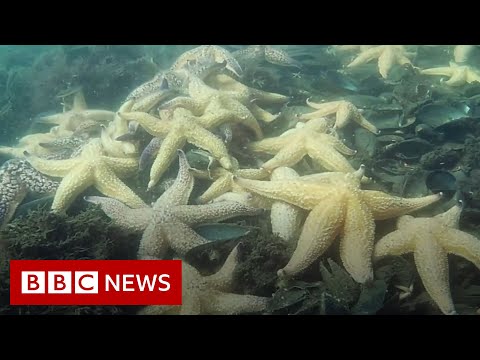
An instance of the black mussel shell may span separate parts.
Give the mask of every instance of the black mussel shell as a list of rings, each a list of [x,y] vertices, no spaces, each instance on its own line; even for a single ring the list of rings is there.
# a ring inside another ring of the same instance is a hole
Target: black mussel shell
[[[437,193],[442,192],[447,199],[452,198],[457,191],[457,181],[455,176],[451,172],[443,170],[436,170],[432,171],[426,176],[425,183],[428,189],[433,193]]]

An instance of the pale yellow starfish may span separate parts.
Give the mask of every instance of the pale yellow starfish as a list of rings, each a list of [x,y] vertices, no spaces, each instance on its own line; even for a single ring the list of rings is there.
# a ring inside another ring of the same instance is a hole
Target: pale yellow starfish
[[[179,108],[174,111],[172,120],[161,120],[153,116],[146,113],[132,112],[120,113],[121,117],[129,121],[137,121],[151,136],[164,138],[150,171],[150,180],[148,185],[148,189],[152,188],[156,185],[175,157],[177,149],[182,149],[186,142],[188,142],[210,152],[213,157],[219,161],[220,165],[227,169],[232,168],[232,163],[225,144],[217,137],[200,124],[197,118],[193,117],[189,111]]]
[[[102,110],[88,109],[82,91],[76,92],[74,96],[73,105],[71,110],[61,113],[37,118],[36,121],[40,123],[59,125],[59,129],[62,131],[64,130],[75,131],[78,126],[84,122],[92,120],[96,122],[101,122],[106,123],[113,120],[115,113],[110,111]]]
[[[310,212],[305,222],[296,248],[288,264],[278,272],[280,277],[288,277],[296,275],[304,270],[326,251],[338,235],[340,235],[340,256],[345,268],[356,282],[364,283],[373,279],[372,263],[375,229],[375,220],[393,218],[419,209],[439,200],[441,195],[434,195],[409,199],[392,196],[379,191],[360,190],[360,181],[364,174],[363,165],[358,171],[351,173],[328,173],[303,177],[299,179],[270,181],[261,181],[242,179],[236,179],[237,184],[248,190],[271,199],[279,200],[297,206]]]
[[[137,259],[146,259],[163,258],[169,248],[173,249],[179,256],[183,256],[194,247],[207,243],[208,241],[196,233],[190,227],[205,222],[220,221],[234,217],[258,214],[261,210],[233,201],[204,205],[187,205],[194,183],[194,179],[183,151],[179,151],[180,163],[178,175],[174,183],[157,200],[152,206],[139,209],[132,209],[116,199],[101,197],[86,197],[87,201],[100,205],[103,210],[114,222],[118,226],[124,230],[143,233],[137,255]]]
[[[79,156],[71,159],[63,160],[46,160],[31,155],[27,155],[27,159],[33,167],[42,173],[54,177],[61,177],[63,178],[56,192],[52,206],[54,212],[66,211],[76,197],[93,184],[98,191],[106,195],[110,196],[123,202],[134,208],[144,207],[147,205],[132,190],[123,183],[120,179],[134,174],[138,168],[138,160],[131,158],[117,158],[105,156],[104,151],[101,145],[100,139],[96,138],[90,140],[84,147]]]
[[[184,315],[229,315],[247,313],[261,312],[266,308],[269,298],[250,295],[243,295],[231,293],[234,283],[233,273],[238,263],[238,245],[232,251],[219,271],[212,275],[206,276],[202,276],[196,269],[185,262],[182,262],[182,306],[149,306],[142,309],[138,314],[145,315],[177,314]]]
[[[329,128],[328,122],[324,118],[319,118],[310,121],[306,124],[298,123],[295,129],[289,130],[278,137],[266,139],[256,142],[252,142],[247,145],[248,149],[255,152],[263,152],[276,155],[272,159],[266,162],[262,167],[270,172],[276,168],[282,166],[291,167],[308,155],[328,171],[353,172],[353,168],[347,160],[347,159],[340,154],[353,155],[357,152],[350,149],[335,136],[325,133]]]
[[[340,129],[346,126],[349,122],[353,121],[367,130],[375,134],[379,134],[379,130],[363,116],[357,108],[351,103],[343,100],[324,103],[315,103],[307,99],[307,105],[317,110],[316,111],[299,115],[300,120],[305,121],[331,115],[336,113],[336,118],[334,128]]]
[[[410,64],[411,66],[411,62],[407,56],[407,52],[403,45],[384,45],[366,49],[362,51],[351,63],[347,65],[347,68],[353,68],[367,63],[375,59],[378,59],[378,68],[380,73],[383,78],[387,78],[390,71],[395,64],[401,65]]]
[[[445,84],[452,86],[461,86],[467,83],[480,82],[480,75],[475,69],[470,66],[462,66],[452,62],[450,62],[450,67],[441,67],[421,70],[421,74],[428,75],[446,76],[451,78],[445,82]]]
[[[426,290],[444,314],[456,314],[450,291],[448,263],[448,254],[454,254],[462,257],[472,262],[480,269],[480,240],[473,236],[458,229],[460,216],[463,204],[459,203],[447,211],[436,216],[428,218],[416,218],[406,215],[399,218],[397,222],[397,230],[381,238],[375,246],[374,258],[378,259],[390,255],[400,255],[413,252],[416,266]]]

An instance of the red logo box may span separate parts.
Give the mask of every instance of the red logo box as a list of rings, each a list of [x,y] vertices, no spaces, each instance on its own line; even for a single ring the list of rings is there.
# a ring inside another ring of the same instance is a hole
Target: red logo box
[[[10,305],[182,305],[182,266],[180,260],[10,260]]]

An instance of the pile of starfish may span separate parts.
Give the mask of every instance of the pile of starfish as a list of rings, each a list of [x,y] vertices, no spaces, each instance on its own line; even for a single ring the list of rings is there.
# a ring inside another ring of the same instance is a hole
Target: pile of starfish
[[[242,216],[255,216],[269,210],[273,233],[295,248],[288,264],[277,271],[280,279],[300,277],[309,266],[322,257],[336,239],[340,241],[340,255],[344,268],[359,284],[372,282],[374,262],[385,256],[413,252],[418,271],[427,291],[444,314],[455,314],[449,287],[447,253],[463,256],[480,267],[480,244],[478,239],[457,229],[461,206],[456,206],[443,214],[429,218],[414,218],[409,214],[439,201],[442,194],[413,198],[396,197],[383,192],[363,189],[365,167],[354,169],[347,158],[357,152],[346,146],[339,135],[346,124],[356,124],[375,134],[380,133],[352,103],[343,100],[319,103],[306,101],[312,112],[298,116],[297,124],[278,137],[264,138],[264,124],[277,121],[278,111],[290,100],[287,96],[255,89],[242,83],[243,71],[263,61],[282,66],[301,68],[300,64],[285,52],[270,46],[257,45],[232,53],[219,46],[208,45],[197,47],[179,56],[172,66],[132,91],[116,112],[88,108],[81,90],[72,95],[71,103],[66,99],[63,113],[38,118],[38,122],[53,125],[48,133],[26,135],[15,147],[0,147],[0,153],[17,158],[15,167],[8,163],[0,173],[5,189],[16,186],[15,190],[1,192],[0,214],[6,224],[27,192],[56,193],[50,210],[63,213],[91,185],[105,196],[87,196],[84,200],[99,205],[119,228],[142,235],[137,255],[138,259],[163,259],[170,249],[181,259],[192,249],[209,242],[192,229],[195,225]],[[233,293],[233,273],[239,260],[236,247],[216,274],[203,276],[184,260],[183,306],[177,307],[152,306],[141,310],[142,314],[178,313],[183,314],[229,314],[261,312],[267,307],[268,298]],[[179,162],[178,174],[171,186],[150,206],[122,181],[134,175],[151,162],[148,190],[155,188],[176,158]],[[350,67],[378,58],[380,75],[385,76],[395,63],[404,64],[411,62],[402,46],[361,47],[362,52]],[[270,155],[270,159],[259,166],[243,166],[231,154],[229,143],[215,133],[227,130],[234,138],[239,130],[250,139],[245,151]],[[187,143],[205,151],[212,160],[208,170],[191,168],[183,150]],[[375,242],[375,220],[398,218],[398,230]],[[196,178],[211,180],[211,186],[193,202],[190,198]],[[320,172],[306,175],[297,173],[293,167],[308,157]],[[151,136],[151,142],[142,150],[139,127]],[[465,82],[472,76],[466,69],[462,74]]]

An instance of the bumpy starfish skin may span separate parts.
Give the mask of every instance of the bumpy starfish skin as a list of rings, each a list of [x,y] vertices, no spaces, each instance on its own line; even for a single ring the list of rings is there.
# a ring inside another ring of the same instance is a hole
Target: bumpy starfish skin
[[[338,235],[340,235],[340,254],[344,267],[354,280],[360,283],[365,283],[373,278],[372,263],[372,256],[374,241],[375,224],[374,219],[379,218],[396,217],[422,208],[440,199],[441,195],[434,195],[418,198],[407,199],[395,197],[381,192],[369,193],[365,196],[365,191],[360,189],[360,181],[364,173],[364,166],[357,171],[353,173],[335,173],[321,174],[319,178],[311,177],[288,180],[266,181],[261,181],[242,179],[236,179],[237,184],[248,190],[263,196],[288,203],[310,211],[304,225],[296,248],[289,262],[283,269],[279,270],[279,276],[294,276],[305,269],[326,251]],[[384,204],[394,204],[388,208]]]
[[[378,58],[378,68],[380,73],[383,78],[387,78],[390,71],[395,64],[402,65],[408,64],[412,65],[410,61],[406,55],[406,51],[403,46],[399,45],[381,45],[383,46],[378,46],[362,51],[360,55],[356,56],[358,57],[346,66],[349,68],[355,67],[362,65],[371,61]]]
[[[288,167],[295,165],[307,155],[318,162],[321,166],[330,171],[349,172],[355,171],[350,164],[341,154],[352,155],[356,153],[335,137],[324,132],[328,130],[328,124],[323,118],[310,121],[304,125],[300,122],[296,128],[290,130],[278,137],[266,139],[256,142],[252,142],[247,145],[248,149],[255,152],[263,152],[276,155],[272,159],[266,162],[262,167],[271,173],[275,168],[283,166]]]
[[[480,74],[470,66],[461,66],[454,63],[450,63],[450,67],[443,67],[427,69],[421,70],[421,74],[429,75],[447,76],[451,78],[444,83],[451,86],[461,86],[467,83],[480,82]]]
[[[238,245],[232,251],[219,271],[213,275],[203,276],[194,268],[185,262],[182,263],[182,306],[147,306],[138,313],[144,315],[178,314],[183,315],[228,315],[258,312],[262,311],[266,308],[269,298],[231,293],[234,282],[233,274],[238,262]]]
[[[83,122],[91,120],[98,122],[108,122],[113,120],[115,113],[110,111],[102,110],[88,110],[86,104],[82,91],[78,91],[75,95],[72,109],[66,112],[38,118],[35,120],[40,123],[59,125],[60,130],[64,130],[75,131],[77,127],[81,125]]]
[[[272,233],[278,236],[282,239],[288,242],[294,241],[297,237],[298,230],[303,219],[303,211],[298,207],[282,201],[274,201],[271,207],[271,217]],[[271,179],[273,181],[299,178],[299,175],[293,169],[285,167],[281,167],[276,169],[272,172]]]
[[[150,208],[132,209],[114,199],[98,197],[87,197],[86,200],[100,205],[103,210],[117,225],[126,230],[133,231],[144,231],[137,254],[138,259],[146,259],[163,258],[168,248],[172,248],[179,256],[183,256],[194,247],[207,243],[208,241],[196,233],[190,227],[208,221],[221,221],[232,217],[258,214],[261,210],[235,202],[227,202],[205,205],[187,205],[194,183],[194,179],[190,171],[184,152],[179,150],[180,160],[179,172],[175,181]]]
[[[233,55],[240,63],[246,67],[250,67],[254,66],[260,62],[264,60],[268,62],[276,65],[285,66],[291,66],[299,68],[302,68],[302,65],[297,61],[290,57],[286,51],[279,49],[274,48],[268,45],[252,45],[248,47],[234,52]]]
[[[120,179],[134,174],[138,167],[138,162],[136,159],[114,158],[105,155],[99,139],[92,139],[82,150],[81,154],[75,158],[63,160],[47,160],[32,156],[28,156],[27,159],[34,168],[48,176],[59,177],[63,178],[56,193],[52,206],[52,210],[56,212],[64,211],[68,208],[78,195],[90,186],[93,185],[102,193],[117,199],[134,208],[142,207],[146,206],[142,200],[129,188]]]
[[[335,127],[340,129],[346,126],[352,120],[367,130],[375,134],[379,133],[378,129],[366,119],[363,116],[357,108],[352,103],[345,101],[336,101],[325,103],[315,103],[311,102],[307,98],[307,105],[317,110],[310,113],[303,114],[299,116],[299,120],[309,120],[331,115],[336,114]]]
[[[199,124],[196,119],[183,109],[176,109],[173,120],[169,121],[164,121],[145,113],[132,112],[119,114],[126,120],[138,122],[152,136],[164,138],[150,171],[150,180],[147,188],[150,189],[157,184],[161,177],[175,158],[176,150],[182,148],[186,142],[188,142],[210,152],[214,158],[218,159],[219,163],[225,168],[230,169],[232,165],[228,151],[224,143],[218,138]]]
[[[45,194],[54,193],[60,183],[56,181],[48,178],[34,169],[26,160],[13,159],[6,162],[0,167],[0,228],[8,223],[14,214],[15,210],[29,192],[37,194]]]
[[[179,56],[170,69],[172,71],[183,69],[193,62],[205,62],[209,60],[218,63],[226,63],[225,65],[226,69],[233,73],[235,76],[240,77],[242,73],[242,69],[232,54],[220,46],[212,45],[204,45],[188,51]]]
[[[404,216],[398,219],[397,230],[380,239],[375,246],[374,258],[378,259],[390,255],[400,255],[413,252],[416,266],[426,290],[444,314],[456,314],[450,291],[448,261],[447,255],[452,254],[460,256],[472,262],[480,269],[480,240],[473,236],[458,229],[458,225],[462,206],[458,204],[447,211],[431,218],[415,218],[411,216]]]

